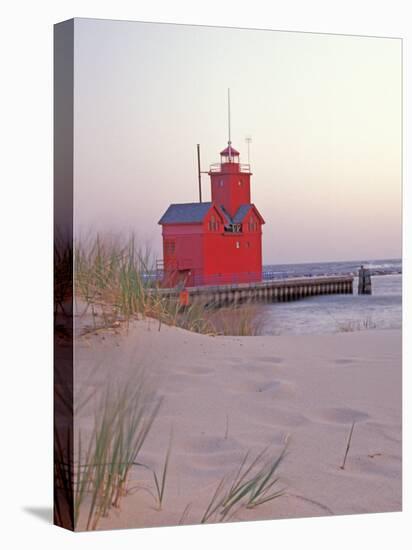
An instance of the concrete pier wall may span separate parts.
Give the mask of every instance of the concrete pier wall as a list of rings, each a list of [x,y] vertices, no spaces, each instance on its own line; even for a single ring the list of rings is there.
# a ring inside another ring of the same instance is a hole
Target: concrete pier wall
[[[248,283],[232,285],[225,285],[190,287],[184,289],[188,294],[189,305],[198,303],[205,305],[221,306],[251,302],[276,302],[294,300],[317,295],[330,294],[353,294],[353,276],[329,276],[324,277],[295,278],[265,281],[257,283]],[[152,292],[162,296],[179,299],[182,289],[171,288],[153,290]]]

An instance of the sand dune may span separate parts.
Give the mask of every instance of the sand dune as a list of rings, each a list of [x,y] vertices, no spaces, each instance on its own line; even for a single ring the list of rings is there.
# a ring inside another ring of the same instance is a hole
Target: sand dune
[[[76,382],[79,387],[91,379],[101,385],[109,376],[126,377],[141,364],[152,377],[159,395],[163,396],[162,407],[138,460],[158,470],[162,467],[170,433],[173,428],[173,445],[163,510],[158,512],[150,492],[154,482],[146,469],[136,466],[133,471],[135,491],[122,500],[120,510],[114,510],[98,524],[100,529],[108,528],[179,524],[187,507],[183,523],[198,523],[220,479],[235,470],[247,450],[256,453],[268,445],[274,454],[281,452],[285,439],[289,435],[288,452],[279,469],[279,486],[286,488],[284,496],[250,510],[241,509],[233,519],[245,520],[401,510],[401,334],[399,330],[373,331],[319,335],[236,337],[208,337],[165,326],[159,331],[156,322],[139,321],[117,334],[100,332],[79,339],[76,354]],[[352,422],[355,426],[345,469],[340,468]],[[77,418],[77,423],[88,426],[91,416]]]

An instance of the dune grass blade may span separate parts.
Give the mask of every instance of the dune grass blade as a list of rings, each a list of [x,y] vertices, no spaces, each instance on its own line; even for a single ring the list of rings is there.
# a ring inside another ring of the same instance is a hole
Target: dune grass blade
[[[119,506],[120,499],[126,494],[130,469],[135,463],[159,410],[162,401],[155,398],[145,385],[144,380],[129,380],[121,386],[109,383],[102,393],[95,414],[94,427],[88,439],[88,445],[84,448],[83,437],[79,429],[78,434],[75,488],[75,521],[77,526],[82,508],[87,507],[85,519],[86,529],[95,530],[101,518],[107,516],[113,506]]]
[[[183,512],[179,521],[179,525],[183,525],[187,517],[189,512],[192,505],[192,503],[188,503],[190,504],[187,504],[183,511]]]
[[[158,510],[160,511],[162,508],[164,493],[166,484],[166,480],[169,462],[171,453],[172,445],[172,431],[169,439],[169,443],[164,463],[162,475],[160,481],[154,469],[152,472],[154,479],[157,494],[158,504]]]
[[[214,493],[202,518],[200,523],[205,523],[212,519],[222,522],[233,516],[240,508],[253,508],[270,501],[285,494],[283,490],[272,491],[273,487],[279,482],[279,476],[274,476],[285,455],[286,449],[286,444],[281,453],[276,458],[266,461],[265,456],[268,451],[267,447],[260,452],[248,463],[250,455],[250,450],[246,453],[241,461],[240,465],[237,469],[229,486],[225,489],[226,478],[222,479]]]
[[[286,445],[277,459],[276,459],[270,464],[268,466],[267,472],[254,488],[249,500],[247,503],[247,507],[254,507],[279,496],[279,490],[269,495],[267,494],[272,487],[279,481],[279,477],[273,478],[273,477],[284,457],[286,453]]]
[[[355,424],[355,420],[352,424],[350,432],[348,437],[347,444],[345,452],[343,461],[341,466],[339,467],[343,470],[345,467],[347,457],[350,449],[351,441]]]
[[[257,476],[247,481],[240,486],[234,493],[229,495],[229,497],[226,501],[222,503],[222,511],[221,509],[222,520],[224,520],[229,513],[233,511],[235,506],[241,503],[243,498],[248,496],[253,490],[255,485],[259,480],[262,474],[258,474]]]
[[[268,449],[267,447],[260,452],[243,472],[243,469],[247,462],[247,460],[250,454],[250,451],[247,452],[244,457],[234,478],[233,483],[229,491],[230,496],[231,495],[235,494],[242,485],[243,481],[261,459],[264,455]]]
[[[222,504],[222,499],[219,500],[218,498],[222,491],[225,483],[226,479],[227,478],[223,477],[218,484],[214,493],[200,521],[202,524],[207,522],[216,512],[220,508]]]

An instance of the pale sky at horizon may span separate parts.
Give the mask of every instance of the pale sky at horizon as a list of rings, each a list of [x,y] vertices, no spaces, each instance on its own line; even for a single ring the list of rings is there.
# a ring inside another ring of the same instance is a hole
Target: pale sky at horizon
[[[198,201],[196,143],[201,143],[202,169],[219,160],[219,152],[227,143],[227,87],[231,88],[232,143],[241,152],[241,162],[247,162],[246,136],[251,136],[252,199],[267,222],[263,227],[263,260],[265,264],[319,261],[396,258],[401,257],[401,40],[393,39],[114,21],[75,19],[74,136],[75,228],[77,234],[97,231],[118,233],[132,231],[161,258],[161,228],[157,223],[170,203]],[[210,200],[209,177],[203,175],[203,200]]]

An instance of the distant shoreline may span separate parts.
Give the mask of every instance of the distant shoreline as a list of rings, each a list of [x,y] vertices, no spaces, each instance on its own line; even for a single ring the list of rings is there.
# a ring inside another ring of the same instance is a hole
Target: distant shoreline
[[[299,277],[324,276],[330,276],[349,275],[356,276],[361,265],[369,269],[372,276],[389,275],[402,274],[402,259],[371,259],[373,260],[357,261],[323,262],[276,264],[265,264],[263,267],[263,276],[265,279]]]

